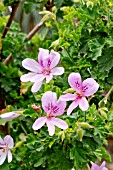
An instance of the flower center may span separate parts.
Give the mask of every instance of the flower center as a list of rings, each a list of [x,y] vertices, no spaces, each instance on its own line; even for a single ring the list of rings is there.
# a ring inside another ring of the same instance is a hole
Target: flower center
[[[50,70],[46,70],[48,69],[42,71],[44,72],[41,72],[45,75],[49,75],[50,74]]]

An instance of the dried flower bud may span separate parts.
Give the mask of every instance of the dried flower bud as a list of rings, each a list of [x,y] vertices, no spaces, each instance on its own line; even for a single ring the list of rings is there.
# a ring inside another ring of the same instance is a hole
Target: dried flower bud
[[[32,105],[32,109],[38,113],[41,114],[42,112],[42,111],[40,106]]]

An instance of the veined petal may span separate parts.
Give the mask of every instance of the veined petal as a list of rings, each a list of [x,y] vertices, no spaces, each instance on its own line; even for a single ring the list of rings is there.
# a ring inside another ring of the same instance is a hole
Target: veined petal
[[[51,50],[49,57],[51,62],[50,65],[50,69],[54,68],[57,64],[58,65],[60,58],[60,54],[59,53],[54,51],[55,50]]]
[[[4,162],[6,158],[7,152],[3,152],[1,148],[0,150],[0,164],[1,166]]]
[[[37,74],[33,77],[32,77],[30,81],[33,82],[39,82],[44,80],[45,76],[42,74]]]
[[[51,120],[51,117],[49,120],[48,118],[46,122],[48,129],[49,135],[52,136],[54,135],[55,131],[55,127]]]
[[[31,80],[36,74],[37,73],[27,73],[29,74],[25,74],[20,77],[20,80],[23,82],[27,82]]]
[[[97,93],[98,87],[99,89],[99,84],[92,78],[87,78],[87,79],[83,81],[82,86],[82,91],[84,96],[90,96],[94,94],[96,91]]]
[[[47,75],[45,76],[46,78],[46,83],[49,83],[52,78],[53,78],[52,74]]]
[[[99,166],[97,164],[93,163],[91,169],[92,170],[100,170]]]
[[[35,82],[32,87],[31,90],[33,93],[36,93],[40,88],[42,84],[42,81],[38,82]]]
[[[64,72],[64,68],[62,67],[56,67],[52,69],[51,72],[52,75],[62,75]]]
[[[56,105],[56,103],[57,97],[55,92],[48,91],[44,93],[41,100],[42,102],[42,106],[45,112],[48,113],[50,110],[51,112],[52,107]]]
[[[39,64],[43,67],[43,61],[45,58],[45,57],[49,55],[49,50],[41,48],[39,48],[38,60]]]
[[[77,95],[69,93],[68,93],[64,95],[59,96],[61,97],[58,99],[62,101],[66,101],[75,100],[77,96]]]
[[[53,114],[51,115],[55,116],[62,115],[64,112],[66,107],[66,103],[67,102],[58,100],[56,103],[56,105],[52,108],[52,112]]]
[[[9,112],[7,113],[1,114],[0,117],[5,120],[11,120],[18,117],[19,116],[21,115],[15,112]]]
[[[67,129],[68,128],[68,124],[66,122],[59,118],[56,118],[52,117],[51,120],[52,123],[56,126],[62,129]]]
[[[34,122],[32,127],[34,130],[38,130],[39,129],[43,126],[44,126],[44,125],[46,122],[47,118],[45,117],[41,117],[39,118]]]
[[[8,152],[8,156],[7,154],[8,158],[8,162],[9,164],[12,160],[12,154],[10,150]]]
[[[78,106],[79,102],[79,100],[75,100],[77,101],[72,102],[69,107],[67,111],[67,115],[70,115],[74,109]]]
[[[84,97],[82,97],[79,101],[79,106],[82,111],[86,111],[88,109],[89,105],[87,99]]]
[[[68,78],[68,81],[70,85],[75,91],[79,93],[80,91],[81,93],[82,85],[82,81],[81,77],[79,73],[71,73]]]
[[[9,135],[7,135],[4,137],[4,141],[10,149],[14,147],[14,143],[13,138]]]
[[[36,73],[38,73],[42,72],[42,68],[39,63],[34,60],[34,59],[27,58],[22,61],[22,66],[26,69]]]

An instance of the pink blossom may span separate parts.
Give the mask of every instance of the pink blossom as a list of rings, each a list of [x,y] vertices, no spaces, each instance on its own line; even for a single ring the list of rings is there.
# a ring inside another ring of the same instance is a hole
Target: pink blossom
[[[14,143],[13,139],[10,135],[6,135],[3,140],[0,136],[0,149],[1,147],[0,152],[0,164],[1,166],[4,162],[6,158],[7,155],[8,159],[8,163],[12,161],[12,154],[10,150],[11,149],[14,147]]]
[[[9,112],[1,114],[0,117],[1,118],[4,120],[11,120],[18,117],[19,116],[20,116],[23,111],[15,111],[13,112]]]
[[[37,62],[33,59],[27,58],[22,61],[22,66],[26,69],[32,72],[21,76],[21,78],[20,78],[22,82],[27,82],[29,81],[34,83],[31,90],[33,93],[37,92],[40,88],[44,79],[46,78],[46,83],[49,83],[50,81],[53,77],[53,75],[62,75],[64,72],[64,68],[62,67],[56,67],[58,64],[60,60],[60,55],[57,51],[56,53],[54,50],[52,50],[49,55],[49,50],[44,49],[40,48],[39,47],[38,62]]]
[[[46,112],[46,116],[38,118],[34,123],[32,127],[34,130],[38,130],[39,129],[46,123],[47,127],[48,127],[49,135],[52,136],[54,135],[55,131],[55,126],[56,126],[62,129],[67,129],[68,127],[67,123],[61,119],[59,118],[55,118],[55,116],[58,116],[63,114],[66,106],[66,102],[65,102],[58,100],[57,101],[56,93],[54,92],[49,91],[45,93],[44,92],[44,96],[43,94],[41,101],[42,101],[42,106],[45,112]]]
[[[109,169],[105,167],[105,163],[106,164],[104,160],[100,167],[96,164],[94,162],[92,165],[91,170],[107,170]]]
[[[67,93],[67,94],[61,96],[59,100],[66,101],[74,100],[69,107],[67,111],[67,114],[70,115],[73,110],[79,105],[80,109],[84,111],[86,111],[88,109],[89,105],[87,100],[88,99],[84,98],[92,95],[98,90],[99,86],[99,84],[92,78],[88,78],[82,82],[82,81],[81,77],[79,73],[71,73],[68,78],[68,81],[70,85],[76,92],[76,94]]]

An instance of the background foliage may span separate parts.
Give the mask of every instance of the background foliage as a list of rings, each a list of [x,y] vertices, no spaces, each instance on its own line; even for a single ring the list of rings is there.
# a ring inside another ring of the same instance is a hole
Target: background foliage
[[[112,121],[113,117],[113,100],[112,96],[113,76],[113,2],[109,0],[93,0],[89,1],[85,0],[72,0],[74,1],[60,0],[48,1],[26,0],[22,1],[14,0],[5,0],[0,2],[0,61],[0,83],[1,87],[0,96],[0,107],[1,113],[21,109],[25,109],[22,116],[7,123],[10,129],[10,133],[15,142],[15,147],[13,151],[13,161],[9,164],[7,164],[7,160],[0,168],[2,169],[19,170],[34,170],[38,168],[40,170],[46,169],[47,170],[70,170],[74,167],[76,170],[87,169],[87,164],[91,165],[91,161],[95,162],[98,158],[100,161],[103,157],[106,161],[111,161],[109,154],[106,152],[105,147],[107,144],[106,136],[113,135],[113,125]],[[43,127],[42,129],[34,132],[32,128],[32,124],[40,115],[32,109],[32,104],[41,105],[41,97],[43,93],[49,90],[56,92],[58,97],[66,90],[69,88],[67,77],[72,72],[79,72],[83,79],[90,77],[94,78],[100,85],[100,89],[96,95],[89,99],[90,107],[87,112],[83,113],[79,108],[75,109],[72,115],[68,116],[64,114],[63,118],[68,123],[69,127],[67,130],[63,131],[56,129],[56,134],[52,137],[48,136],[47,128]],[[37,60],[38,50],[40,48],[53,49],[61,54],[61,61],[60,65],[65,68],[65,75],[55,77],[49,84],[44,84],[38,93],[32,94],[30,90],[32,83],[24,83],[20,82],[20,76],[28,72],[22,67],[22,60],[26,58],[32,58]],[[3,32],[9,19],[11,14],[9,10],[9,5],[13,8],[16,3],[20,3],[15,15],[15,19],[11,23],[11,25],[5,37],[3,37]],[[44,23],[34,36],[29,41],[27,38],[28,34],[37,23],[42,21]],[[6,63],[6,59],[11,53],[11,57],[8,63]],[[5,125],[6,121],[0,120],[0,125]],[[3,131],[0,136],[4,136]],[[104,93],[109,91],[106,96]]]

